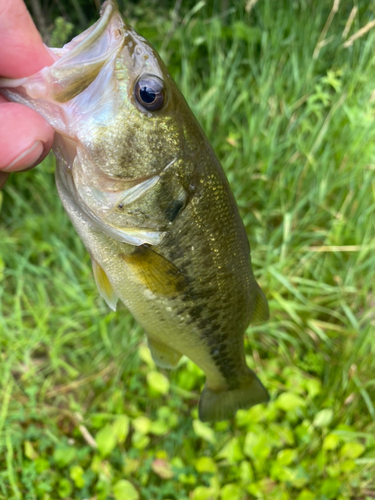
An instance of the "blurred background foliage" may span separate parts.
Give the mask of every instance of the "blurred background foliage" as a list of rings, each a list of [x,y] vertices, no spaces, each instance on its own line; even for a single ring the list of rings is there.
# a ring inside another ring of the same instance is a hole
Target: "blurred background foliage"
[[[37,170],[13,176],[0,196],[0,387],[0,499],[185,500],[328,500],[368,500],[375,497],[375,279],[375,126],[375,37],[371,27],[375,17],[375,5],[372,1],[254,0],[193,1],[143,0],[118,3],[126,19],[158,49],[220,157],[234,192],[251,242],[255,273],[270,302],[271,318],[267,324],[248,329],[245,340],[248,362],[271,392],[271,403],[238,413],[234,420],[208,426],[197,419],[197,401],[205,379],[199,369],[185,358],[174,372],[159,370],[153,365],[140,328],[123,306],[111,313],[95,289],[89,258],[61,206],[54,185],[54,159],[50,155]],[[27,4],[47,44],[60,46],[98,18],[99,0],[27,0]]]

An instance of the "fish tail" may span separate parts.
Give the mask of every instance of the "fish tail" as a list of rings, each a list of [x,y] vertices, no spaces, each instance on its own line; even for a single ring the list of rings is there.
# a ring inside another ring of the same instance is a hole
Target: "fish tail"
[[[215,422],[229,419],[233,417],[238,409],[246,409],[258,404],[269,401],[269,394],[255,374],[249,369],[247,374],[241,381],[238,387],[233,389],[213,390],[206,386],[203,389],[199,403],[199,417],[202,422]]]

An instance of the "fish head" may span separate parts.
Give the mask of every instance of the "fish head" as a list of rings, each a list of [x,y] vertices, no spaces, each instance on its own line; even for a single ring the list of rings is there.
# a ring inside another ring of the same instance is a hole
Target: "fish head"
[[[82,207],[97,225],[114,227],[111,236],[133,244],[160,243],[164,225],[159,216],[146,222],[141,214],[157,211],[160,197],[157,193],[168,180],[179,174],[183,186],[188,186],[192,169],[192,157],[199,148],[189,131],[196,135],[197,128],[189,126],[195,118],[156,51],[123,20],[114,1],[108,0],[103,4],[100,20],[61,49],[50,49],[55,57],[54,64],[27,78],[16,80],[1,80],[1,93],[11,100],[26,104],[42,114],[55,130],[54,152],[57,159],[57,177],[75,203]],[[125,228],[144,228],[156,234],[133,239],[116,236],[116,230],[121,231]],[[179,184],[170,194],[171,198],[178,198],[181,204],[186,203],[186,189]],[[134,202],[150,194],[147,208],[134,208]],[[133,204],[127,217],[121,208]],[[199,139],[204,142],[204,134]]]
[[[80,44],[72,46],[74,51],[81,49],[78,54],[74,54],[74,67],[65,68],[71,79],[58,96],[59,100],[64,102],[63,106],[67,113],[67,121],[70,127],[69,135],[75,138],[85,153],[82,159],[90,173],[97,169],[113,179],[128,182],[158,174],[171,162],[176,160],[180,154],[184,137],[183,128],[179,106],[182,97],[161,59],[148,42],[123,21],[113,1],[107,1],[102,8],[102,16],[94,30],[86,35],[82,34]],[[90,42],[91,35],[101,31],[100,36]],[[122,183],[116,183],[118,189]]]

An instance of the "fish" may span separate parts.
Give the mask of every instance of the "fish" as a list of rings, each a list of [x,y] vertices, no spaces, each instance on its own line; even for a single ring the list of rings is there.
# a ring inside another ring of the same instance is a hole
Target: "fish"
[[[256,375],[245,363],[244,336],[247,325],[264,322],[269,316],[268,303],[253,275],[248,238],[226,176],[205,134],[155,49],[123,20],[114,0],[107,0],[102,6],[99,21],[61,48],[50,48],[55,63],[32,76],[20,79],[1,79],[0,91],[8,100],[24,104],[39,112],[55,129],[53,149],[56,159],[56,185],[62,204],[91,257],[94,277],[100,294],[114,311],[120,299],[144,329],[153,359],[160,368],[174,369],[184,354],[205,373],[206,381],[200,396],[198,412],[202,422],[215,422],[233,418],[237,411],[269,400],[268,392]]]

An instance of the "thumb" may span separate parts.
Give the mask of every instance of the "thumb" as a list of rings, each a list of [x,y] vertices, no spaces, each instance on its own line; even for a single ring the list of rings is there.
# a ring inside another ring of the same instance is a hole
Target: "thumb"
[[[19,78],[29,76],[37,72],[44,67],[50,65],[53,61],[52,57],[44,45],[40,36],[25,5],[22,0],[0,0],[0,75],[4,77],[15,78]]]
[[[19,171],[32,167],[41,162],[48,153],[52,145],[53,139],[53,129],[38,113],[22,105],[8,102],[0,95],[0,171],[7,172]],[[5,77],[16,78],[28,76],[35,73],[44,67],[53,63],[52,57],[44,45],[28,11],[22,0],[0,0],[0,75]],[[0,179],[0,190],[6,179],[8,174],[1,174]]]

